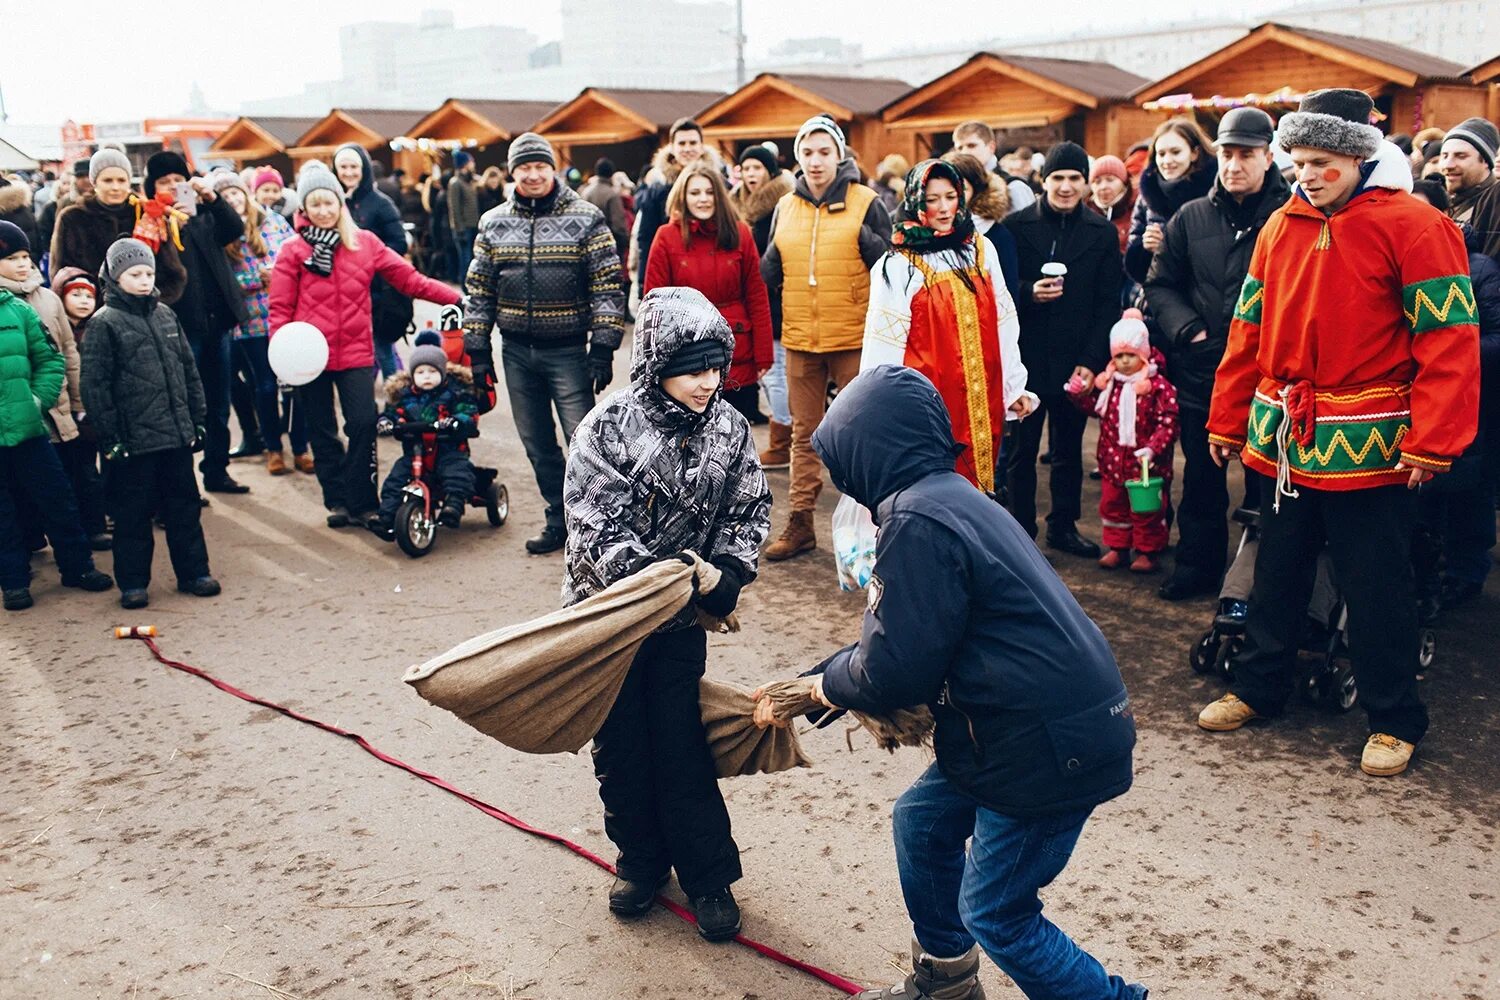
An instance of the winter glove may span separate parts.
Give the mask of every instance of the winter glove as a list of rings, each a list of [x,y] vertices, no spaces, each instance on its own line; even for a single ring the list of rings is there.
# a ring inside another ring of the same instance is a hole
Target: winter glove
[[[708,593],[698,595],[697,604],[700,609],[716,618],[726,618],[734,612],[743,583],[738,566],[727,559],[712,561],[721,572],[719,583]]]
[[[394,431],[395,427],[395,423],[389,416],[381,415],[376,422],[375,428],[377,436],[390,436]]]
[[[194,430],[194,437],[191,446],[191,451],[195,453],[203,451],[204,449],[206,437],[206,429],[201,426],[196,426]]]
[[[592,381],[593,392],[596,396],[602,393],[612,381],[613,375],[613,350],[596,344],[590,347],[588,362]]]
[[[128,449],[122,444],[114,444],[104,455],[105,461],[115,461],[128,459],[129,455]]]
[[[450,431],[458,429],[460,425],[459,419],[451,416],[441,418],[434,423],[434,428],[439,431]]]
[[[470,363],[470,367],[481,412],[488,412],[493,404],[491,397],[496,385],[496,379],[492,351],[471,348],[468,352]]]

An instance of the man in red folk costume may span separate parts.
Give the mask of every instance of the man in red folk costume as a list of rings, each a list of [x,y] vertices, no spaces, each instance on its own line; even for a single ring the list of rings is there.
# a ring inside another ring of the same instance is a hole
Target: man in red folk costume
[[[903,365],[923,373],[937,388],[950,414],[957,441],[964,446],[955,469],[985,492],[994,492],[996,463],[1005,421],[1022,419],[1036,407],[1036,396],[1026,391],[1027,374],[1018,349],[1019,327],[1015,307],[1006,287],[997,254],[976,232],[964,198],[963,180],[951,164],[933,158],[919,163],[907,176],[904,196],[893,228],[892,249],[872,267],[870,299],[862,348],[861,371],[885,364]]]

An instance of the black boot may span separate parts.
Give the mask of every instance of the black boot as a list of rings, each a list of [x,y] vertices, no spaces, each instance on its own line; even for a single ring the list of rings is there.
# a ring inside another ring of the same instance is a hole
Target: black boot
[[[666,885],[670,875],[664,873],[658,880],[635,880],[622,876],[617,876],[609,892],[608,905],[611,912],[620,917],[629,918],[642,916],[654,905],[656,896]]]
[[[221,586],[212,576],[203,576],[197,578],[179,581],[177,587],[178,591],[200,597],[212,597],[221,594]]]
[[[717,942],[730,940],[741,932],[741,913],[729,887],[692,899],[692,908],[696,918],[700,936],[709,941]]]
[[[236,481],[227,474],[210,480],[206,480],[204,484],[204,490],[211,493],[236,494],[248,494],[251,488]]]
[[[455,529],[459,528],[465,506],[462,501],[452,500],[445,500],[437,519],[439,524],[446,528]]]
[[[1091,558],[1097,558],[1100,553],[1098,545],[1080,536],[1072,525],[1063,530],[1049,530],[1046,537],[1047,547],[1077,556]]]
[[[951,959],[938,959],[924,953],[919,943],[913,940],[913,972],[903,983],[880,990],[866,990],[856,995],[852,1000],[985,1000],[985,992],[979,980],[979,949],[975,945],[963,956]]]
[[[113,578],[97,569],[91,569],[76,577],[63,577],[62,582],[63,587],[76,588],[91,592],[100,592],[112,589],[114,585]]]
[[[34,602],[28,587],[3,590],[3,606],[6,611],[17,611],[29,609],[33,606]]]
[[[562,549],[566,543],[567,533],[565,528],[547,525],[539,535],[526,541],[524,546],[529,554],[546,554]]]

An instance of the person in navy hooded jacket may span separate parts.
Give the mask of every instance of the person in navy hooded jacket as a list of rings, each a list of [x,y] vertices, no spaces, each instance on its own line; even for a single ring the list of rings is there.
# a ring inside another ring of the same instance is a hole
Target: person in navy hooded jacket
[[[983,1000],[977,948],[981,947],[1029,998],[1081,1000],[1146,997],[1146,989],[1113,976],[1042,915],[1037,891],[1060,875],[1092,809],[1130,788],[1135,730],[1129,697],[1108,643],[1013,517],[954,470],[957,449],[947,409],[932,383],[912,369],[884,365],[861,374],[839,394],[812,441],[838,489],[869,508],[880,531],[860,641],[835,653],[815,670],[815,689],[825,706],[881,714],[906,706],[929,705],[936,719],[935,762],[896,802],[893,817],[898,869],[914,933],[912,974],[903,985],[859,994],[868,1000]],[[770,724],[769,702],[760,703],[756,722]]]

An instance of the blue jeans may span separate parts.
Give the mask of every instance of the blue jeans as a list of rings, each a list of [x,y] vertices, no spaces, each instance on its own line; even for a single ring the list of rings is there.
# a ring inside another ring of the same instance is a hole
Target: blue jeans
[[[780,339],[773,341],[773,366],[761,380],[761,384],[767,396],[771,419],[780,424],[790,427],[792,420],[789,405],[786,377],[786,355]]]
[[[390,343],[384,344],[376,340],[374,347],[376,362],[382,378],[388,379],[399,371],[400,367],[394,344]]]
[[[565,445],[570,442],[577,425],[592,408],[595,401],[587,359],[587,346],[582,344],[543,348],[506,341],[502,345],[502,367],[513,418],[546,506],[546,524],[561,531],[564,527],[563,500],[565,456],[557,441],[557,426],[552,419],[555,411]]]
[[[934,764],[897,799],[893,813],[895,843],[902,890],[917,940],[927,954],[943,958],[961,957],[977,943],[1026,996],[1038,1000],[1135,1000],[1147,996],[1146,988],[1107,974],[1101,964],[1043,916],[1038,890],[1050,884],[1065,868],[1091,809],[1033,819],[1017,819],[988,810],[954,788]],[[965,841],[973,839],[966,856]]]
[[[465,285],[478,233],[477,229],[465,229],[454,233],[453,239],[456,256],[456,263],[457,283],[461,286]]]

